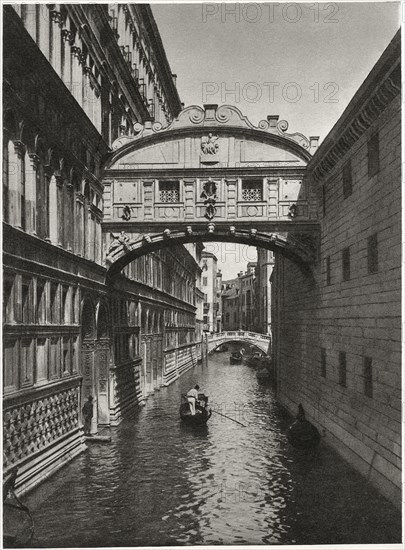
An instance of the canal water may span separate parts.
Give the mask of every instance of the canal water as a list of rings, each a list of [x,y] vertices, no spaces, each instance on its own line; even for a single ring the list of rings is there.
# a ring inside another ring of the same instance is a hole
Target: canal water
[[[208,367],[196,366],[168,388],[163,388],[148,399],[146,405],[118,427],[109,431],[113,441],[109,444],[91,443],[87,451],[57,473],[24,499],[32,511],[35,524],[35,547],[169,546],[175,545],[250,544],[400,543],[401,539],[401,517],[399,512],[377,493],[323,442],[317,451],[296,451],[287,442],[285,433],[289,422],[276,402],[273,388],[258,382],[254,370],[244,365],[229,365],[229,352],[211,355]],[[196,382],[208,395],[213,409],[229,416],[243,425],[213,414],[207,428],[195,429],[182,425],[178,413],[181,392],[188,391]]]

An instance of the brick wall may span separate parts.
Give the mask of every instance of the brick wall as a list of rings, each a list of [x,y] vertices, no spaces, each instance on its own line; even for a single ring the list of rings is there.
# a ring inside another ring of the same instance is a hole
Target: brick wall
[[[400,98],[398,94],[372,124],[317,184],[319,192],[319,208],[321,237],[319,262],[314,268],[314,279],[303,274],[296,265],[285,259],[276,261],[274,281],[274,315],[278,320],[276,351],[280,400],[293,412],[300,401],[308,416],[321,430],[327,443],[331,444],[384,494],[400,507],[401,500],[401,248],[401,153]],[[377,131],[379,135],[379,172],[370,178],[368,171],[368,140]],[[352,176],[352,193],[344,199],[342,169],[350,159]],[[350,252],[350,273],[343,273],[343,250],[348,248]],[[375,242],[370,237],[377,240],[378,263],[368,250]]]

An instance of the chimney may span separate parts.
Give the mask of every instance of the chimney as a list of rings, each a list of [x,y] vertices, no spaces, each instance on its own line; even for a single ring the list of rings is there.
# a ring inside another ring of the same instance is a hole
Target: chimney
[[[309,138],[310,142],[309,152],[312,154],[314,154],[318,147],[319,140],[319,136],[312,136]]]
[[[177,86],[177,74],[173,74],[172,72],[172,75],[171,75],[175,86]]]

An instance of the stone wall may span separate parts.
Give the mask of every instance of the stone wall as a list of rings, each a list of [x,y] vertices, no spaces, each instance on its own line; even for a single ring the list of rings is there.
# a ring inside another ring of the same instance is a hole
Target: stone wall
[[[400,103],[399,88],[392,71],[386,88],[384,78],[374,70],[366,82],[370,87],[374,79],[373,93],[366,95],[368,101],[383,90],[372,112],[363,117],[361,130],[331,159],[331,149],[345,133],[350,122],[344,121],[345,127],[334,129],[330,149],[322,146],[310,164],[314,187],[318,189],[321,237],[319,262],[313,267],[313,281],[287,259],[276,259],[273,295],[273,318],[277,326],[275,333],[274,357],[278,368],[278,388],[280,399],[292,413],[301,401],[309,418],[317,425],[324,436],[324,441],[332,445],[396,505],[400,506],[401,500],[401,145]],[[391,43],[391,59],[384,54],[384,69],[387,74],[398,61],[398,56],[392,59],[393,48]],[[351,122],[360,112],[364,99],[360,98],[350,114]],[[379,150],[373,150],[372,139],[378,133]]]

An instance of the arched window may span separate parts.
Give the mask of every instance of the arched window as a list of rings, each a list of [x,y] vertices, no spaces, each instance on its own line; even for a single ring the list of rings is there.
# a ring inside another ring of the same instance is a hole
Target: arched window
[[[82,339],[90,338],[94,338],[96,332],[95,329],[95,321],[94,310],[90,301],[86,300],[83,305],[82,313],[81,326]]]

